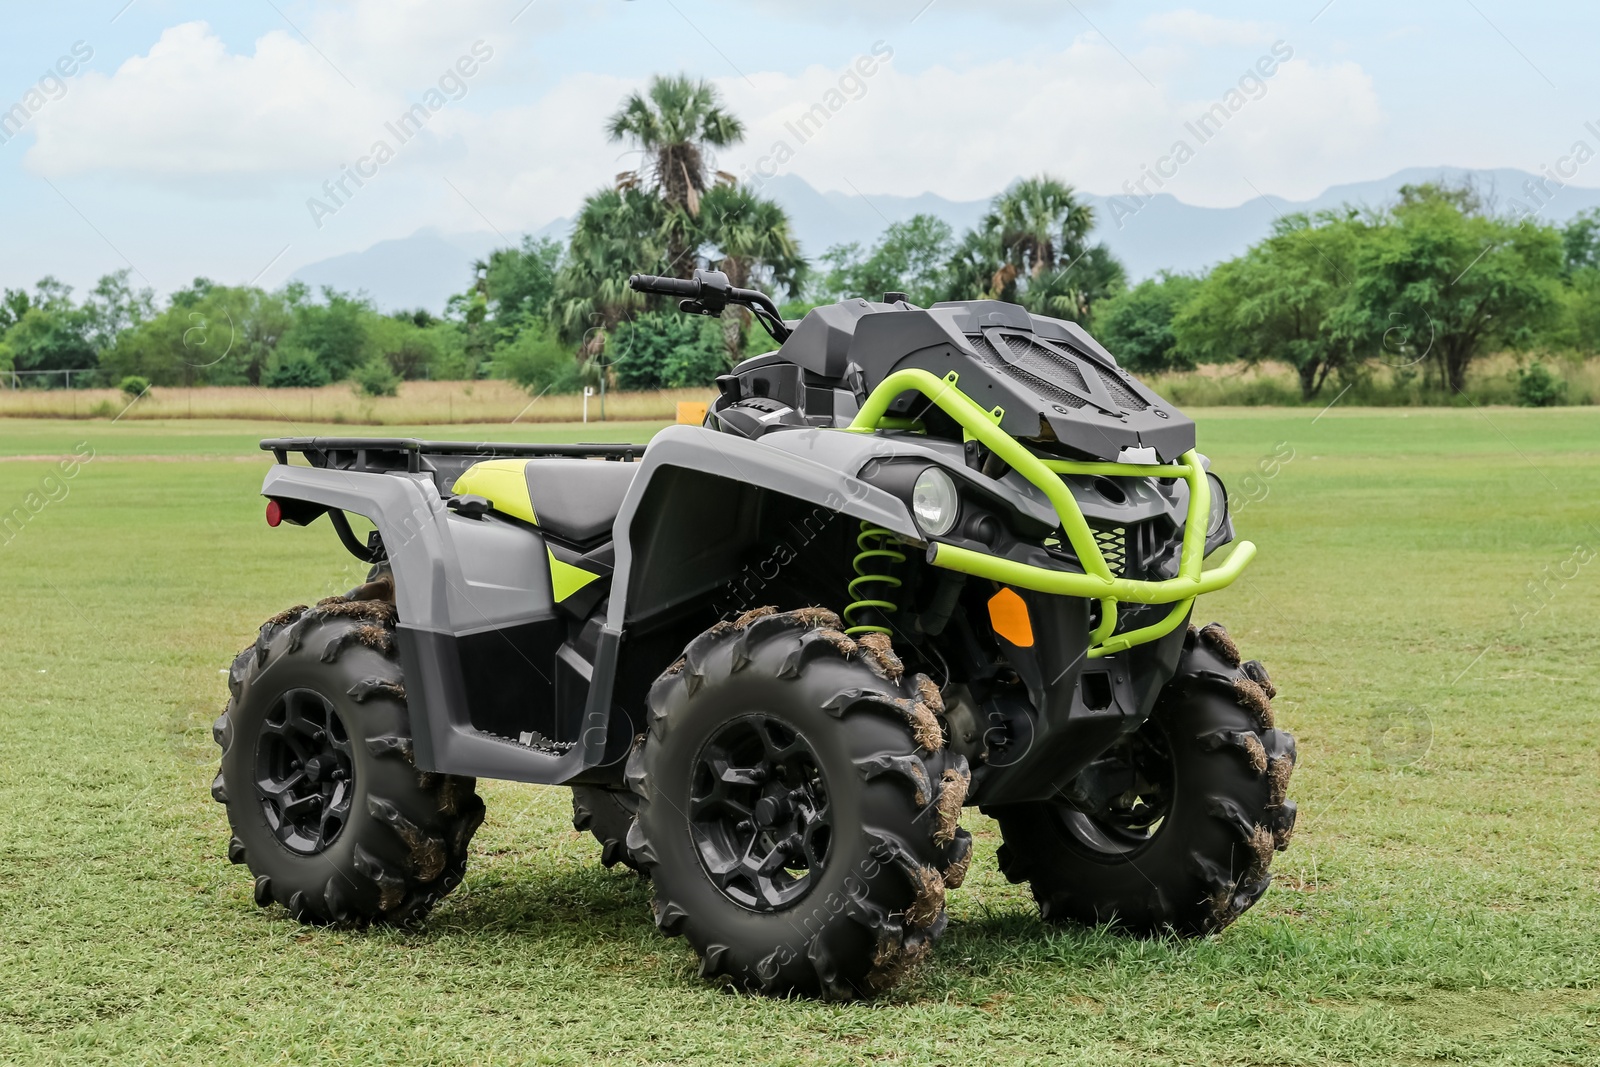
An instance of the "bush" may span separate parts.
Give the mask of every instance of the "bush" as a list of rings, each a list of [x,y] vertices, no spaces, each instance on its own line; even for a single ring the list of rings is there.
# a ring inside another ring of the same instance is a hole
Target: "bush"
[[[381,357],[373,357],[353,371],[351,379],[358,392],[369,397],[391,397],[397,395],[400,380],[387,361]]]
[[[647,390],[708,385],[729,368],[721,320],[668,312],[644,313],[614,330],[608,341],[606,355],[620,389]]]
[[[136,375],[130,375],[123,378],[120,384],[120,391],[132,401],[150,390],[151,384],[148,378]]]
[[[496,377],[514,381],[533,393],[566,393],[578,391],[586,384],[584,370],[576,359],[570,347],[561,343],[552,330],[542,323],[536,323],[519,332],[516,336],[496,347],[491,354],[492,372]]]
[[[328,370],[312,353],[304,349],[293,347],[281,347],[269,360],[262,378],[262,383],[269,388],[317,388],[329,384],[330,378]]]
[[[1537,359],[1528,366],[1516,371],[1516,391],[1518,403],[1523,406],[1536,407],[1554,406],[1563,403],[1567,389],[1567,383]]]

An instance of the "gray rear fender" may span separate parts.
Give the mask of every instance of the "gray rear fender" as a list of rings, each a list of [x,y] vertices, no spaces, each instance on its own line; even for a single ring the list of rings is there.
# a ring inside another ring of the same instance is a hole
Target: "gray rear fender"
[[[474,520],[448,509],[428,475],[361,472],[279,465],[269,471],[261,492],[270,498],[309,502],[367,517],[378,528],[394,575],[399,638],[417,766],[423,770],[542,783],[561,782],[601,763],[610,740],[610,680],[616,645],[603,639],[588,657],[570,648],[567,622],[555,609],[545,541],[536,529],[490,515]],[[518,740],[526,721],[542,732],[538,739]]]
[[[463,633],[549,617],[553,608],[548,559],[539,533],[495,519],[466,519],[446,507],[429,475],[382,474],[279,465],[269,471],[261,493],[267,497],[311,502],[362,516],[377,526],[395,576],[397,609],[402,625],[447,633]]]

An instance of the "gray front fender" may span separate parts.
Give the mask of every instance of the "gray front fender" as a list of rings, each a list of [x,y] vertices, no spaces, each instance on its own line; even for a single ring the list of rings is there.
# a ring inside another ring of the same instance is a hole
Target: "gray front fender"
[[[837,432],[788,431],[773,435],[774,440],[807,436],[808,448],[798,451],[693,426],[672,426],[661,431],[650,443],[614,525],[616,564],[608,615],[608,628],[620,632],[629,616],[629,594],[637,588],[632,534],[653,480],[667,468],[680,468],[759,488],[878,525],[914,545],[923,543],[905,503],[899,498],[848,473],[860,470],[873,457],[889,454],[878,437]]]

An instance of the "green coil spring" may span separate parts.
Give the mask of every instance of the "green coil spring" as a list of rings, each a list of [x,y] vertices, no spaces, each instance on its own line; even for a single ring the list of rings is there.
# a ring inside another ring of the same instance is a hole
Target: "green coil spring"
[[[906,556],[895,547],[899,542],[891,531],[863,521],[857,539],[858,552],[851,564],[857,576],[848,584],[848,593],[852,600],[843,613],[849,635],[868,633],[890,633],[890,627],[881,624],[887,615],[898,611],[898,604],[885,598],[902,585],[901,579],[885,571],[905,562]]]

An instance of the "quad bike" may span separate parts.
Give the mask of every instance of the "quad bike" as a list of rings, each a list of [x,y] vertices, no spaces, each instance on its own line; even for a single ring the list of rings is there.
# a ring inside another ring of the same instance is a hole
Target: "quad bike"
[[[646,446],[493,444],[322,437],[263,441],[277,459],[264,483],[268,524],[307,525],[325,514],[347,549],[373,568],[360,589],[272,617],[231,666],[229,705],[214,729],[224,757],[213,787],[233,826],[228,856],[255,875],[255,899],[310,923],[415,923],[460,882],[484,808],[474,784],[482,778],[571,786],[576,829],[593,831],[607,864],[624,863],[652,880],[656,925],[692,944],[705,974],[764,992],[867,997],[889,988],[930,951],[974,854],[960,811],[975,804],[999,822],[1001,872],[1029,884],[1045,918],[1199,936],[1226,926],[1261,897],[1296,821],[1286,790],[1296,746],[1272,721],[1273,683],[1218,624],[1189,626],[1195,597],[1232,583],[1255,552],[1243,541],[1212,571],[1201,560],[1234,539],[1222,485],[1195,448],[1195,425],[1133,378],[1079,326],[990,300],[915,307],[901,294],[822,306],[787,324],[767,297],[703,270],[688,280],[633,276],[631,287],[715,316],[733,303],[753,313],[781,345],[724,375],[704,426],[669,426]],[[376,526],[364,541],[352,531],[349,512]]]

